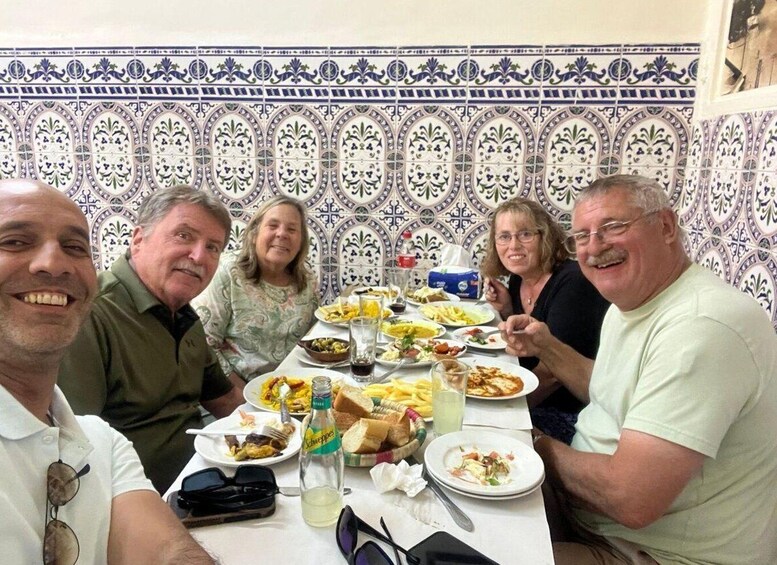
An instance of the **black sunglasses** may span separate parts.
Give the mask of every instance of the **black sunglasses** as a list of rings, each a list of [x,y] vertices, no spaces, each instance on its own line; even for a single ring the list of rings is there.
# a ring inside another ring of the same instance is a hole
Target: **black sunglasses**
[[[184,478],[178,494],[179,505],[185,508],[192,508],[227,511],[260,508],[271,505],[278,490],[273,471],[267,467],[256,465],[241,465],[236,469],[234,477],[228,478],[221,469],[213,467],[198,471]]]
[[[405,555],[408,564],[415,565],[420,564],[420,559],[395,543],[389,534],[385,536],[364,521],[358,518],[350,506],[346,505],[341,511],[336,528],[336,537],[339,549],[350,565],[393,565],[392,561],[379,545],[372,541],[367,541],[356,550],[358,532],[360,531],[393,547],[396,554],[397,550]],[[385,529],[385,523],[381,523]]]
[[[75,532],[64,522],[57,519],[59,507],[63,506],[72,500],[80,489],[80,478],[88,473],[91,467],[87,464],[77,473],[74,468],[60,460],[49,465],[47,472],[47,499],[46,522],[43,547],[43,565],[72,565],[76,563],[80,553],[80,546]]]

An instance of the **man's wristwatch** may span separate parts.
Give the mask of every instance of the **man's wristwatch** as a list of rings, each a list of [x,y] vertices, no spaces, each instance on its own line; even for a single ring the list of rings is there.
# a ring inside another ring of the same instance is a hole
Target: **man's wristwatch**
[[[535,434],[537,435],[533,435],[533,445],[537,445],[536,444],[540,439],[546,435],[543,432],[539,431]]]

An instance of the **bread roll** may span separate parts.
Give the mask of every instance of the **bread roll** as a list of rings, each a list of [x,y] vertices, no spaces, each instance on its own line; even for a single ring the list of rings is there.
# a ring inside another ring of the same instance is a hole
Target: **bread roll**
[[[359,417],[347,412],[343,412],[333,409],[332,411],[336,426],[338,430],[341,435],[345,433],[349,429],[357,422],[359,421]]]
[[[387,434],[386,440],[391,446],[398,447],[405,445],[410,441],[410,420],[405,412],[393,412],[384,416],[383,420],[390,423],[390,427]]]
[[[386,438],[391,425],[388,421],[361,418],[357,423],[350,427],[345,433],[342,438],[342,446],[345,451],[356,454],[360,454],[375,453],[379,451],[381,445]]]
[[[333,403],[333,408],[338,411],[342,412],[346,412],[358,417],[367,417],[372,411],[374,406],[371,398],[363,394],[360,388],[350,386],[342,386]]]

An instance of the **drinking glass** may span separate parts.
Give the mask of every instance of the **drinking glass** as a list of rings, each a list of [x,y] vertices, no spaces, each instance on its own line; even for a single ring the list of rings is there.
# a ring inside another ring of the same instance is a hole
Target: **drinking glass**
[[[384,305],[384,296],[376,295],[360,294],[358,299],[359,301],[359,314],[363,317],[369,317],[378,319],[382,318]]]
[[[350,336],[349,358],[352,378],[361,383],[371,381],[375,364],[377,339],[380,319],[375,317],[359,316],[351,319],[349,324]]]
[[[436,436],[462,430],[468,377],[471,369],[469,365],[455,359],[444,359],[434,363],[431,369],[432,395],[432,411],[434,431]]]
[[[411,269],[393,268],[387,268],[385,273],[386,277],[386,284],[389,296],[388,301],[388,306],[391,311],[396,314],[404,313],[406,306],[406,297],[409,281]]]

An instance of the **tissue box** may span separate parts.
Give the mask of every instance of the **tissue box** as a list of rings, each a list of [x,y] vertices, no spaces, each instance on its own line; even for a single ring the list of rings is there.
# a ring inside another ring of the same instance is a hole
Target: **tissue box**
[[[456,295],[462,298],[469,298],[474,299],[478,298],[479,292],[479,274],[476,270],[463,267],[447,266],[444,266],[431,269],[428,275],[428,286],[432,288],[443,288],[445,292]]]

